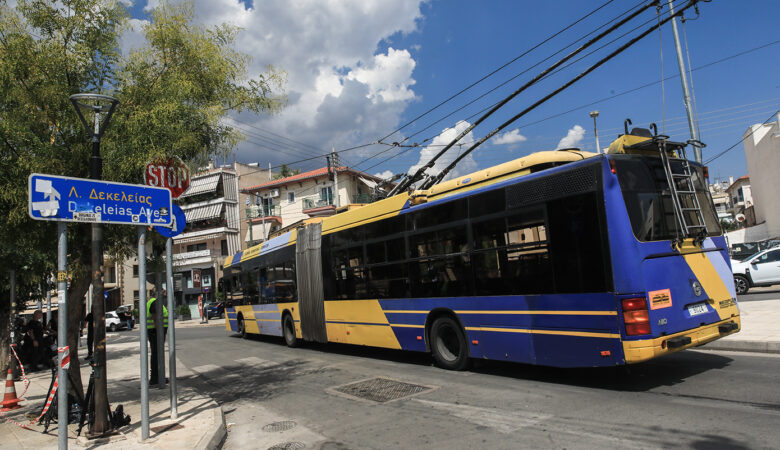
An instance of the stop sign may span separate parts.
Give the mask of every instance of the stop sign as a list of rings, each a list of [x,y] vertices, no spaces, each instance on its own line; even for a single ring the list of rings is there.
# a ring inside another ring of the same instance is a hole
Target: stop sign
[[[177,157],[165,157],[161,158],[157,158],[147,163],[144,174],[144,180],[146,185],[150,186],[168,188],[171,192],[173,198],[177,198],[189,187],[190,181],[190,172],[186,165]]]

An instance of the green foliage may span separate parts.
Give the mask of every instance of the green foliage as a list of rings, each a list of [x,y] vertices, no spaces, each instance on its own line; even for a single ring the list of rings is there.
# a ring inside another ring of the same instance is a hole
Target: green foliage
[[[179,305],[177,308],[177,314],[181,317],[187,317],[191,316],[191,312],[190,308],[186,305]]]
[[[16,267],[19,303],[26,299],[20,294],[36,292],[41,281],[55,269],[57,253],[56,224],[31,220],[27,214],[27,178],[32,172],[88,178],[91,142],[68,97],[74,93],[89,92],[112,95],[120,101],[101,143],[104,180],[142,184],[143,165],[155,156],[179,156],[194,170],[214,155],[227,156],[243,136],[222,121],[231,110],[273,114],[283,109],[285,74],[270,67],[265,73],[248,75],[249,57],[234,50],[233,43],[240,30],[231,24],[205,28],[192,23],[193,14],[190,3],[175,6],[165,3],[156,8],[144,30],[146,45],[129,55],[120,55],[119,37],[128,27],[128,12],[121,2],[113,0],[20,0],[15,9],[0,0],[0,214],[0,258],[3,268]],[[90,271],[90,232],[87,224],[68,225],[69,269],[75,299],[83,295]],[[135,253],[137,243],[135,227],[104,226],[105,252],[120,258]],[[0,338],[7,328],[2,322],[8,318],[0,304]],[[8,285],[7,272],[0,276],[4,294]]]
[[[302,173],[300,169],[292,169],[285,164],[283,164],[280,168],[279,173],[274,176],[274,180],[288,177]]]
[[[722,229],[724,233],[736,230],[739,228],[739,223],[735,221],[730,221],[722,219],[720,221],[721,230]]]

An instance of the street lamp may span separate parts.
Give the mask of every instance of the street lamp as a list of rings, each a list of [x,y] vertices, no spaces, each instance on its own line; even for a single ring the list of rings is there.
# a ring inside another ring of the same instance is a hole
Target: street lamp
[[[89,435],[93,437],[102,436],[111,431],[111,425],[108,413],[106,362],[105,344],[106,340],[104,285],[102,273],[103,259],[103,233],[101,224],[95,223],[92,226],[92,251],[91,255],[93,295],[92,300],[92,312],[93,316],[95,349],[93,355],[93,372],[95,376],[94,390],[95,412],[94,422],[90,424]],[[119,101],[112,97],[106,95],[90,93],[79,93],[69,97],[81,121],[91,138],[92,146],[92,154],[90,160],[90,178],[96,180],[102,179],[102,160],[100,156],[100,141],[109,123],[111,117]],[[82,111],[94,112],[94,126],[90,127]]]
[[[599,110],[594,110],[596,111],[592,111],[588,114],[593,118],[594,126],[594,134],[595,136],[597,153],[601,153],[597,130],[596,122],[596,118],[597,118],[599,114]]]

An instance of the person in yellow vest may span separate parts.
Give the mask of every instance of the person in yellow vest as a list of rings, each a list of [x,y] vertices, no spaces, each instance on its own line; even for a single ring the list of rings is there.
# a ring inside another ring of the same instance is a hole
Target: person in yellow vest
[[[158,382],[158,359],[157,338],[157,334],[155,326],[156,315],[157,311],[156,298],[152,297],[147,302],[147,324],[146,322],[148,342],[151,348],[151,371],[150,384],[154,384]],[[164,341],[167,333],[168,323],[168,312],[163,302],[162,306],[163,314],[163,341]],[[162,290],[163,297],[166,297],[166,291]]]

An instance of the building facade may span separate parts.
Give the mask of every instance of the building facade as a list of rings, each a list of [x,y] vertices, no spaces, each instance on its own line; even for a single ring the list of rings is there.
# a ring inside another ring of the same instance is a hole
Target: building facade
[[[245,188],[243,192],[255,199],[248,206],[247,221],[253,223],[244,239],[248,246],[260,243],[276,232],[296,224],[308,218],[332,215],[341,209],[356,204],[370,203],[372,198],[371,194],[373,189],[381,179],[347,167],[339,167],[329,172],[327,166],[326,167],[276,180],[272,180]]]
[[[751,201],[754,206],[756,223],[766,223],[768,239],[780,236],[780,198],[778,194],[780,188],[780,113],[776,121],[765,124],[753,125],[747,129],[743,137],[743,143],[750,180],[750,189]]]
[[[751,189],[751,181],[749,176],[746,175],[739,178],[726,188],[726,192],[730,198],[731,206],[730,212],[739,222],[743,222],[745,226],[750,226],[755,225],[755,221],[748,221],[748,216],[752,214],[753,199]]]

